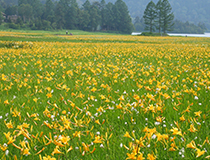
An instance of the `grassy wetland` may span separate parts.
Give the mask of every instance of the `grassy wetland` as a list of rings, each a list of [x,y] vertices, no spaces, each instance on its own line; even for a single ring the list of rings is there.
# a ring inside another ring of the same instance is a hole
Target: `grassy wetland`
[[[176,37],[151,37],[120,35],[65,35],[50,33],[33,32],[1,31],[0,36],[0,139],[0,158],[5,159],[22,159],[47,160],[64,159],[104,160],[127,159],[149,160],[160,159],[210,159],[210,127],[210,38]]]

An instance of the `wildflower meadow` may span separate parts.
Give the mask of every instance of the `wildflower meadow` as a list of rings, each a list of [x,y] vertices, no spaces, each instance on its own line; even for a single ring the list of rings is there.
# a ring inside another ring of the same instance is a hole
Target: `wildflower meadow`
[[[6,32],[0,31],[0,38],[0,155],[1,159],[29,160],[65,160],[70,159],[75,160],[79,159],[90,160],[112,160],[135,159],[139,160],[170,159],[210,159],[210,108],[210,38],[180,37],[150,37],[123,35],[76,35],[70,36],[47,33]]]

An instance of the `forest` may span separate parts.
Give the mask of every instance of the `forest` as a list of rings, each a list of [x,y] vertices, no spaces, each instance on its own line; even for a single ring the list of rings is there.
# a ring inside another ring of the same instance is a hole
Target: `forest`
[[[58,29],[77,29],[91,31],[97,31],[95,30],[125,33],[130,33],[133,31],[144,31],[145,27],[143,16],[144,11],[149,0],[120,0],[120,4],[115,0],[103,0],[99,2],[94,0],[35,0],[31,1],[23,0],[0,0],[0,9],[5,15],[4,21],[7,22],[6,27],[16,29],[20,28],[41,29],[45,30]],[[198,1],[192,0],[190,2],[178,0],[169,0],[175,17],[174,26],[171,32],[184,33],[202,33],[210,29],[210,10],[207,8],[210,4],[207,0]],[[20,17],[11,17],[16,14]],[[157,0],[153,1],[157,4]],[[1,16],[0,19],[4,19]],[[15,21],[11,19],[17,19]]]
[[[21,28],[29,28],[35,30],[67,29],[74,30],[97,31],[99,30],[104,31],[116,32],[130,34],[134,29],[130,15],[126,4],[121,0],[117,0],[114,4],[110,2],[106,4],[105,0],[97,1],[92,3],[88,0],[86,0],[80,8],[76,0],[61,0],[57,2],[53,2],[52,0],[47,0],[44,4],[39,0],[19,0],[17,5],[6,5],[4,12],[5,19],[6,25],[10,28],[16,29]]]

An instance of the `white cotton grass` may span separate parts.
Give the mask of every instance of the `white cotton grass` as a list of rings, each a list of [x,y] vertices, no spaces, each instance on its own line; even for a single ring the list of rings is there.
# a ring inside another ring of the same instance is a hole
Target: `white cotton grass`
[[[196,100],[198,100],[198,97],[196,96],[193,98]]]

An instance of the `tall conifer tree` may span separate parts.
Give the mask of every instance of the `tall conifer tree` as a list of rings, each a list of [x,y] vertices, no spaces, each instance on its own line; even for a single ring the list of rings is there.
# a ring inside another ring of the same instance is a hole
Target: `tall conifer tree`
[[[156,28],[159,32],[160,34],[163,24],[163,5],[162,0],[159,0],[156,5],[157,18],[156,23]]]
[[[131,23],[131,18],[129,14],[128,8],[124,1],[121,0],[117,0],[115,3],[114,8],[115,14],[114,12],[115,16],[115,29],[118,31],[125,33],[130,33],[132,32],[134,28],[132,22]]]
[[[165,34],[167,32],[165,31],[170,31],[172,28],[174,24],[173,22],[174,18],[174,15],[172,11],[172,8],[168,0],[163,0],[162,3],[162,22],[163,20],[162,29]]]
[[[156,7],[155,3],[152,1],[150,1],[146,7],[145,11],[144,12],[143,19],[144,17],[145,26],[145,30],[149,30],[151,32],[155,31],[155,20],[157,16]]]

